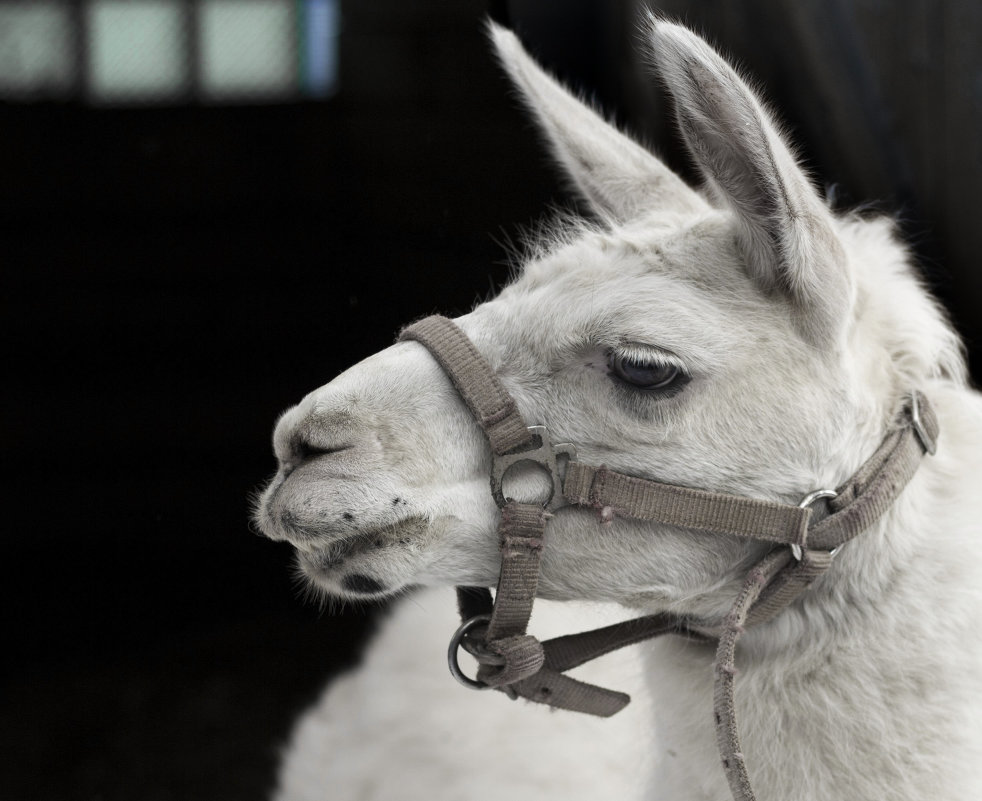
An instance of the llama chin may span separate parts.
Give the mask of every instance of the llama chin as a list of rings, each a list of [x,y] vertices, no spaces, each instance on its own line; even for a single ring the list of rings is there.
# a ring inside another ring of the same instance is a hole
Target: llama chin
[[[364,598],[381,598],[405,589],[405,575],[412,575],[410,555],[424,546],[430,523],[424,518],[416,516],[407,518],[373,531],[361,532],[311,550],[298,550],[297,557],[298,567],[306,579],[317,588],[338,597]]]

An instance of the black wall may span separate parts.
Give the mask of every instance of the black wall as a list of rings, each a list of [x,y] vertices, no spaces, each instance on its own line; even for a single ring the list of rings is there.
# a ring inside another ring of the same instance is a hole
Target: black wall
[[[525,116],[519,110],[484,43],[481,2],[373,2],[345,3],[340,93],[327,103],[254,108],[93,109],[82,106],[0,105],[0,288],[5,376],[2,404],[4,558],[0,561],[4,640],[0,794],[13,798],[262,798],[270,785],[275,757],[293,715],[312,698],[330,671],[350,661],[374,610],[331,615],[303,602],[293,581],[289,549],[254,536],[248,525],[248,497],[274,469],[268,438],[277,413],[351,363],[389,344],[402,323],[432,311],[459,313],[507,279],[503,242],[543,214],[549,201],[568,204]],[[929,37],[919,24],[923,10],[871,2],[826,4],[846,17],[802,18],[815,4],[665,3],[665,7],[709,31],[753,69],[797,134],[821,181],[839,182],[851,203],[883,197],[903,210],[931,275],[974,340],[981,279],[971,263],[979,249],[978,205],[980,96],[977,48],[964,44],[965,30],[982,32],[975,9],[958,18],[951,3]],[[666,123],[666,108],[633,53],[635,3],[495,3],[550,65],[597,97],[612,115],[654,140],[677,169],[688,169]],[[923,37],[912,62],[910,38]],[[842,27],[855,41],[843,52]]]

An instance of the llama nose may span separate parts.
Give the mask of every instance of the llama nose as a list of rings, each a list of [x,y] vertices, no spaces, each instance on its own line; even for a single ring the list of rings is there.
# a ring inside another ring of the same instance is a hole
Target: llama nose
[[[279,462],[281,472],[286,476],[302,465],[321,459],[336,458],[338,454],[352,449],[359,438],[359,426],[341,399],[334,398],[332,392],[330,397],[319,399],[313,396],[284,413],[277,424],[273,438],[274,452]]]

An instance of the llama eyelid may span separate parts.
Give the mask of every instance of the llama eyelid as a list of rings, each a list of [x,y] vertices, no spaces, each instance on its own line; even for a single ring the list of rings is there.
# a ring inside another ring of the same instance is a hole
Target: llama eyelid
[[[682,359],[675,354],[660,347],[635,343],[625,343],[608,349],[607,354],[608,360],[614,358],[640,363],[655,362],[667,367],[674,367],[687,376],[691,373]]]

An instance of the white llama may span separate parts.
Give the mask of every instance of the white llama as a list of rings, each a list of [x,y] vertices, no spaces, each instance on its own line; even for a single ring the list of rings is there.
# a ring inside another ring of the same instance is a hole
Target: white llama
[[[910,394],[917,391],[939,420],[937,450],[895,487],[889,506],[869,518],[807,589],[772,618],[747,627],[736,651],[735,712],[743,748],[718,751],[713,686],[735,678],[713,643],[667,634],[592,670],[596,680],[641,696],[621,714],[599,720],[457,687],[439,666],[452,622],[432,590],[395,613],[361,671],[341,680],[301,725],[282,778],[281,797],[334,799],[625,798],[720,801],[755,797],[734,784],[734,761],[743,763],[759,801],[982,799],[982,638],[974,627],[982,614],[982,493],[982,402],[967,386],[959,342],[912,269],[889,220],[832,215],[801,172],[776,126],[753,93],[707,44],[683,28],[652,20],[650,52],[676,107],[681,134],[706,183],[699,193],[540,71],[509,31],[492,28],[499,57],[541,126],[556,157],[600,221],[570,224],[534,253],[510,287],[455,321],[493,370],[525,420],[576,446],[577,462],[676,486],[795,507],[814,490],[844,487],[892,435],[931,450],[933,436],[916,417]],[[414,585],[493,587],[503,567],[497,530],[502,515],[489,489],[490,441],[428,345],[405,340],[353,367],[282,415],[273,438],[280,469],[258,504],[257,520],[268,537],[293,542],[303,571],[324,592],[347,598],[381,597]],[[808,564],[816,550],[650,520],[598,497],[597,507],[559,506],[547,525],[536,594],[557,601],[613,602],[630,614],[667,614],[698,629],[740,633],[734,604],[775,558],[788,570]],[[508,494],[529,498],[543,490],[543,472],[524,463],[509,474]]]

